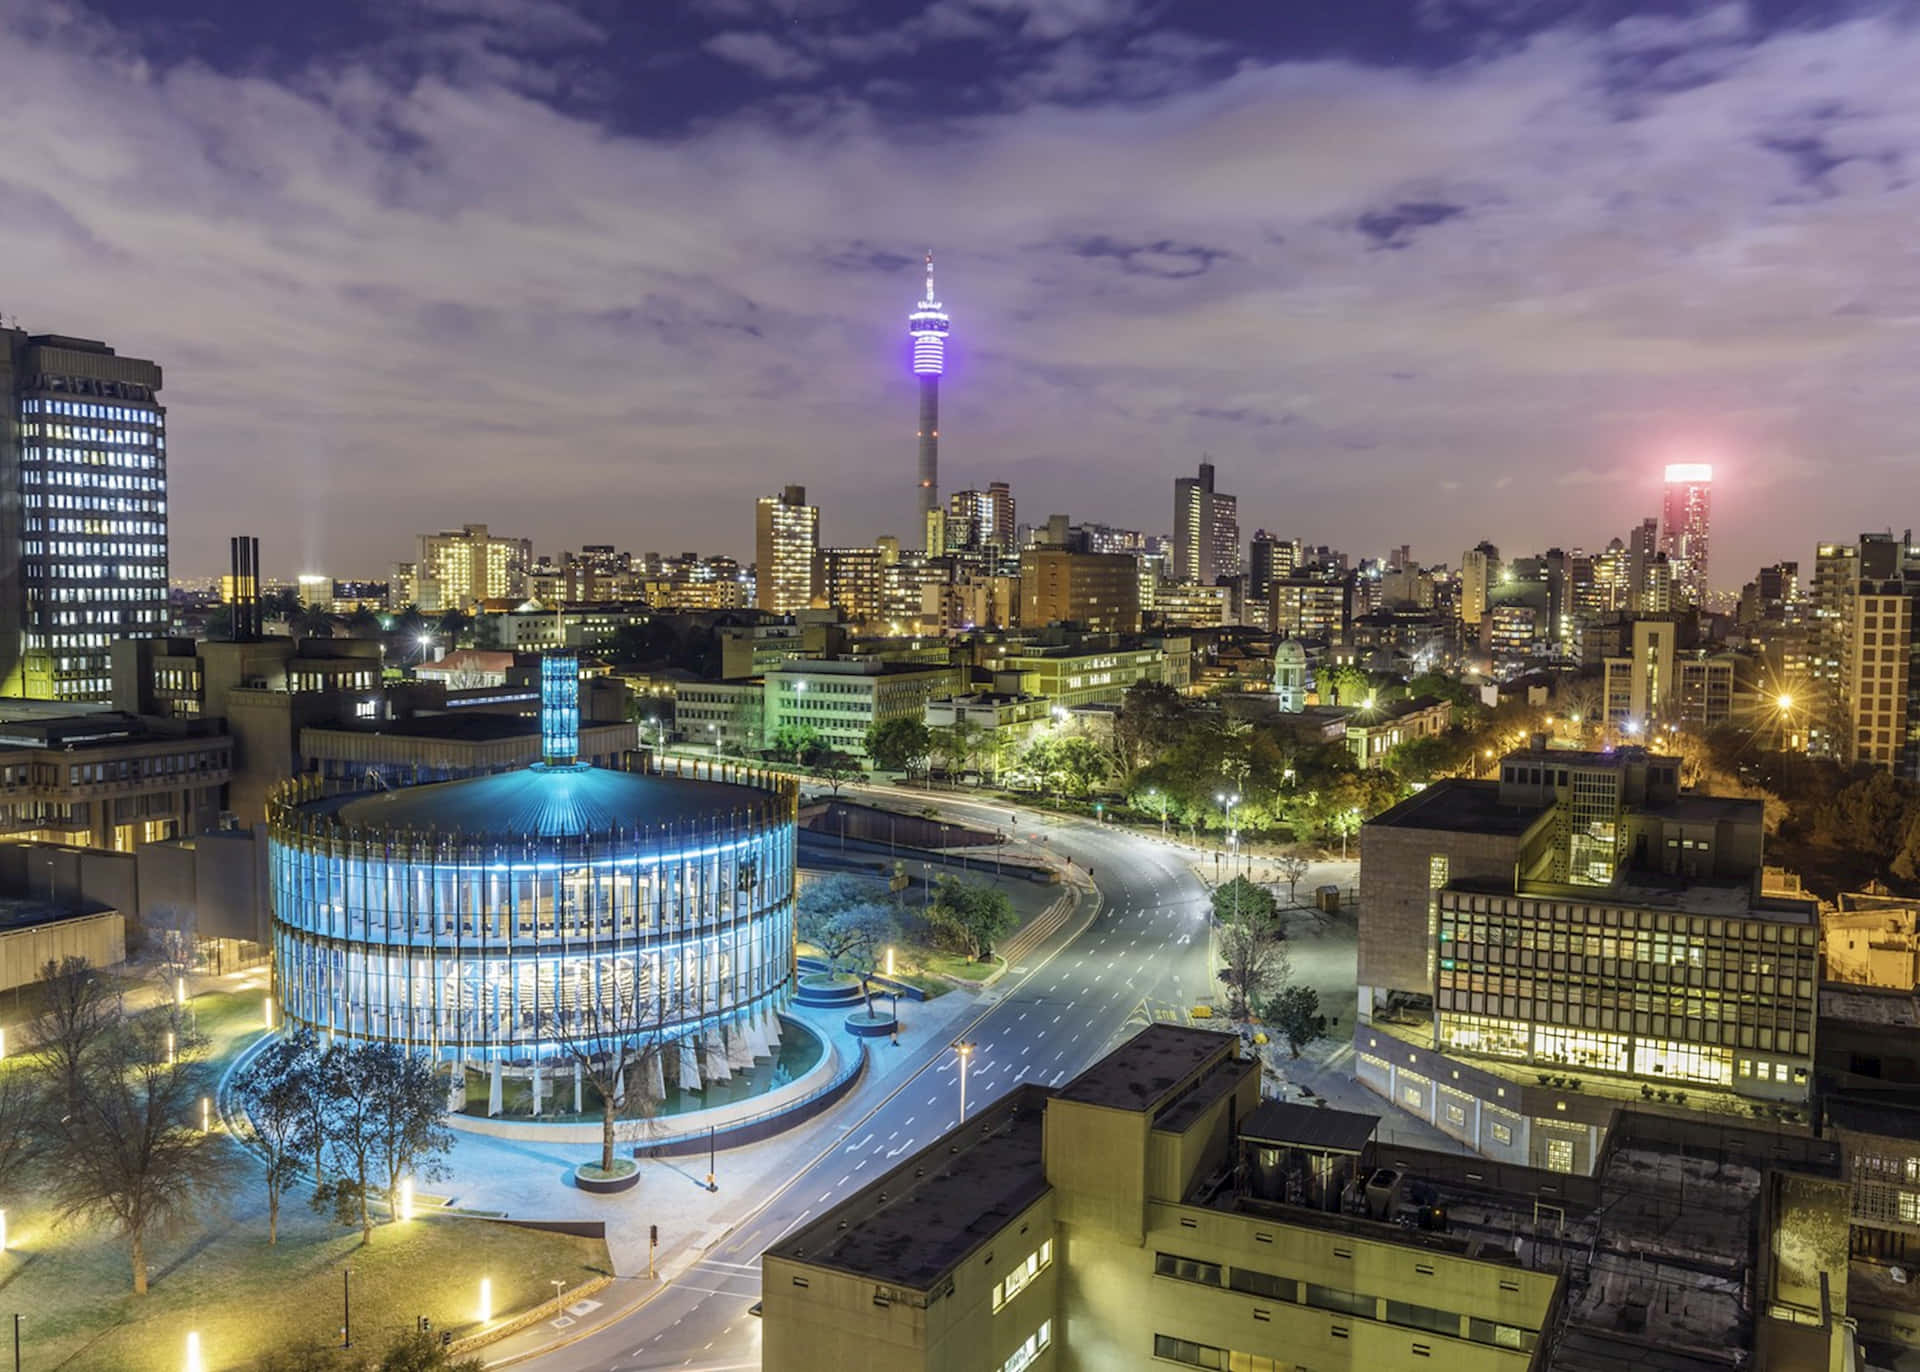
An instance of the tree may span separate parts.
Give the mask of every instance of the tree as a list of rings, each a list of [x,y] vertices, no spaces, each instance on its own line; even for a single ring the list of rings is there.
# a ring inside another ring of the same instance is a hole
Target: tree
[[[390,1217],[399,1218],[399,1185],[407,1175],[434,1181],[446,1175],[442,1159],[454,1142],[446,1123],[448,1089],[446,1081],[425,1055],[411,1053],[391,1044],[370,1044],[359,1051],[377,1054],[376,1089],[373,1156],[384,1176]]]
[[[319,1048],[312,1031],[304,1029],[272,1041],[236,1072],[231,1085],[248,1136],[262,1155],[269,1206],[269,1245],[276,1244],[280,1197],[300,1180],[319,1147],[313,1103],[317,1088]]]
[[[379,615],[367,605],[358,605],[346,616],[345,623],[350,635],[354,637],[371,637],[381,632],[383,628]]]
[[[1290,964],[1283,941],[1262,924],[1244,915],[1223,920],[1218,935],[1222,966],[1218,976],[1229,992],[1229,1015],[1234,1018],[1246,1019],[1251,1005],[1257,1003],[1285,981],[1290,971]]]
[[[36,1087],[30,1063],[0,1061],[0,1195],[13,1195],[46,1150],[41,1121],[45,1102]]]
[[[543,1013],[543,1031],[567,1056],[599,1096],[601,1107],[601,1149],[598,1167],[609,1174],[614,1166],[616,1120],[623,1107],[645,1118],[659,1103],[649,1089],[628,1090],[635,1072],[650,1081],[657,1063],[664,1070],[668,1025],[674,1018],[672,1004],[649,959],[598,960],[572,962]],[[739,898],[748,898],[744,885]]]
[[[380,1140],[381,1117],[382,1063],[376,1050],[388,1047],[374,1043],[351,1048],[337,1043],[328,1047],[319,1058],[317,1081],[322,1107],[322,1142],[341,1179],[318,1186],[312,1201],[316,1211],[354,1216],[361,1227],[363,1245],[371,1241],[372,1224],[366,1196]]]
[[[1189,705],[1173,687],[1161,682],[1140,680],[1127,688],[1114,724],[1116,750],[1122,767],[1129,773],[1154,762],[1180,742],[1189,728]]]
[[[102,1216],[111,1220],[128,1243],[134,1293],[144,1295],[149,1287],[145,1245],[151,1235],[193,1216],[220,1186],[228,1169],[215,1137],[198,1129],[201,1097],[214,1089],[198,1058],[198,1043],[176,1039],[169,1052],[167,1016],[150,1014],[112,1026],[83,1057],[78,1098],[66,1113],[53,1117],[55,1177],[54,1191],[62,1211],[71,1217]]]
[[[1244,876],[1237,876],[1215,888],[1211,896],[1213,918],[1223,922],[1242,918],[1264,929],[1274,925],[1277,909],[1273,895],[1264,887],[1254,883]]]
[[[932,900],[928,908],[928,919],[936,932],[975,961],[990,956],[996,943],[1017,926],[1019,919],[1006,894],[988,885],[967,882],[943,874],[936,882]]]
[[[1325,1016],[1320,1013],[1317,991],[1311,986],[1290,982],[1281,988],[1265,1005],[1262,1018],[1286,1039],[1292,1058],[1299,1058],[1302,1048],[1324,1035],[1327,1025]]]
[[[867,752],[878,768],[889,771],[910,773],[925,767],[933,749],[932,733],[922,720],[904,716],[876,724],[868,730],[866,738]]]
[[[966,770],[970,761],[979,748],[980,727],[963,718],[956,718],[952,724],[932,729],[932,755],[943,763],[950,779],[955,779]]]
[[[818,747],[818,731],[811,726],[785,723],[776,730],[769,740],[769,748],[781,761],[800,762]]]
[[[863,773],[854,757],[840,750],[828,748],[817,748],[806,765],[809,776],[830,786],[833,795],[837,798],[840,788],[848,782],[861,778]]]
[[[35,1061],[69,1114],[78,1109],[84,1084],[85,1063],[94,1049],[120,1024],[119,999],[109,984],[84,957],[68,956],[57,964],[49,960],[39,971],[40,1010],[31,1027]]]
[[[874,950],[896,935],[892,917],[874,882],[849,873],[837,873],[809,882],[803,887],[797,901],[796,924],[800,938],[819,949],[831,972],[838,971],[843,960],[849,960],[862,967],[871,967]]]
[[[290,635],[296,641],[308,638],[329,638],[333,636],[334,620],[330,613],[320,607],[304,605],[286,618]]]
[[[1113,774],[1113,756],[1091,738],[1076,735],[1059,741],[1054,758],[1055,771],[1069,791],[1076,796],[1084,797]]]
[[[1280,879],[1286,882],[1288,889],[1288,904],[1290,908],[1298,906],[1297,893],[1298,883],[1303,879],[1309,870],[1310,864],[1306,858],[1295,854],[1286,854],[1276,860],[1276,868]]]
[[[415,1331],[401,1334],[389,1347],[377,1365],[375,1372],[481,1372],[486,1364],[482,1358],[453,1360],[430,1331]]]

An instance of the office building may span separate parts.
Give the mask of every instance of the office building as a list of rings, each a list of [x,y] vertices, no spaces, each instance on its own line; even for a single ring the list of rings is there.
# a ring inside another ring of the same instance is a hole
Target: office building
[[[1031,628],[1054,624],[1074,624],[1091,633],[1134,632],[1140,627],[1139,579],[1136,558],[1125,554],[1072,553],[1060,548],[1029,548],[1021,553],[1020,578],[1022,601],[1021,624]]]
[[[1499,582],[1501,573],[1500,553],[1494,545],[1483,541],[1462,555],[1459,598],[1457,605],[1460,622],[1470,638],[1477,637],[1480,625],[1488,607],[1490,590]]]
[[[1017,552],[1016,507],[1008,482],[990,482],[986,490],[967,490],[954,492],[949,497],[945,522],[943,547],[947,551],[977,552],[1012,558]]]
[[[1293,575],[1299,563],[1300,546],[1298,540],[1283,538],[1263,529],[1255,531],[1250,544],[1246,594],[1249,605],[1269,602],[1272,585],[1275,580]]]
[[[1239,532],[1236,497],[1215,490],[1215,471],[1211,461],[1201,461],[1196,477],[1182,477],[1175,480],[1172,580],[1214,585],[1221,577],[1237,575],[1241,568]]]
[[[1332,579],[1295,575],[1276,578],[1271,588],[1271,627],[1273,632],[1294,638],[1333,642],[1345,636],[1352,622],[1352,581],[1347,578]]]
[[[1666,466],[1661,537],[1661,549],[1672,566],[1676,593],[1683,604],[1696,607],[1704,604],[1708,588],[1709,552],[1709,513],[1712,470],[1709,464],[1681,463]]]
[[[788,660],[765,673],[762,714],[765,737],[771,741],[787,726],[810,730],[821,746],[864,759],[869,728],[900,718],[923,720],[927,701],[957,695],[966,683],[962,668],[910,662],[886,662],[867,656]]]
[[[884,602],[886,554],[877,546],[842,548],[824,548],[819,551],[815,598],[853,624],[864,624],[882,618]]]
[[[469,524],[456,531],[420,535],[420,553],[414,572],[416,601],[423,611],[470,610],[478,603],[491,600],[521,600],[525,594],[527,573],[533,563],[532,541],[494,536],[486,524]]]
[[[0,700],[0,832],[10,841],[33,840],[126,852],[145,844],[196,834],[218,823],[233,762],[233,741],[212,721],[170,721],[101,710],[78,713],[65,703]]]
[[[1443,780],[1365,824],[1361,832],[1358,1079],[1401,1105],[1412,1101],[1421,1115],[1485,1155],[1561,1170],[1591,1172],[1610,1113],[1622,1099],[1668,1100],[1735,1112],[1756,1101],[1804,1109],[1814,1048],[1818,908],[1812,900],[1762,893],[1763,820],[1760,802],[1679,792],[1677,759],[1629,747],[1598,754],[1541,747],[1503,757],[1497,781]]]
[[[104,702],[111,692],[109,649],[114,641],[163,635],[169,628],[166,428],[158,364],[122,356],[100,341],[0,329],[0,494],[11,514],[0,525],[0,563],[12,576],[0,593],[0,693],[14,697],[75,702]]]
[[[778,496],[762,497],[756,503],[755,547],[757,608],[772,614],[792,614],[811,608],[814,599],[819,517],[818,508],[807,504],[804,485],[788,485]]]
[[[950,331],[950,320],[934,290],[933,259],[930,250],[925,257],[925,294],[909,317],[909,333],[912,340],[912,368],[919,386],[919,421],[917,435],[917,508],[920,522],[929,532],[936,527],[932,517],[940,512],[938,494],[939,386],[944,367],[944,346]],[[925,546],[929,555],[938,555],[942,545],[931,542]]]
[[[1156,588],[1154,599],[1154,616],[1157,622],[1167,628],[1191,628],[1216,629],[1236,623],[1238,618],[1234,604],[1231,584],[1209,585],[1176,582],[1163,584]]]
[[[1479,1372],[1706,1372],[1737,1365],[1769,1372],[1845,1366],[1852,1339],[1845,1246],[1810,1245],[1799,1261],[1777,1260],[1800,1234],[1846,1229],[1847,1191],[1832,1144],[1626,1111],[1592,1180],[1383,1142],[1375,1115],[1259,1098],[1259,1072],[1231,1036],[1164,1024],[1148,1028],[1061,1086],[1020,1084],[769,1247],[762,1256],[763,1366],[770,1372],[1045,1372],[1167,1367],[1227,1372],[1427,1368]]]

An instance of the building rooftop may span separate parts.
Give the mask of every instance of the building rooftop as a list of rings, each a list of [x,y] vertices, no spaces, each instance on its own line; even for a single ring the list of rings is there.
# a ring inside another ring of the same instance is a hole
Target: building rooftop
[[[1237,1046],[1237,1039],[1220,1031],[1157,1022],[1128,1041],[1123,1052],[1112,1052],[1060,1087],[1056,1094],[1060,1100],[1130,1111],[1151,1111],[1163,1104],[1171,1091],[1206,1064],[1207,1060],[1228,1045]]]
[[[1196,1123],[1209,1107],[1236,1088],[1243,1079],[1260,1071],[1259,1063],[1255,1059],[1225,1058],[1216,1064],[1155,1116],[1152,1126],[1157,1130],[1172,1133],[1184,1133]]]
[[[1043,1115],[1051,1091],[1028,1083],[997,1100],[961,1130],[938,1139],[803,1228],[790,1232],[767,1250],[767,1255],[800,1261],[915,1290],[927,1290],[1047,1191],[1042,1155]]]
[[[1519,883],[1493,878],[1469,878],[1450,881],[1447,890],[1513,896],[1535,899],[1563,899],[1730,918],[1755,918],[1796,925],[1814,925],[1817,921],[1818,902],[1784,895],[1757,896],[1750,881],[1695,878],[1668,878],[1638,869],[1623,868],[1607,886],[1523,880]]]
[[[1913,991],[1826,982],[1819,987],[1819,1018],[1890,1027],[1920,1027],[1920,996]]]
[[[1241,1124],[1241,1137],[1257,1141],[1292,1145],[1311,1150],[1360,1153],[1372,1139],[1379,1119],[1374,1115],[1323,1107],[1314,1107],[1277,1099],[1270,1099],[1262,1102]]]
[[[61,899],[51,900],[17,896],[0,896],[0,934],[112,912],[114,907],[94,901]]]
[[[520,770],[420,786],[326,798],[309,803],[309,810],[332,811],[343,824],[373,828],[434,830],[505,839],[558,838],[721,817],[761,805],[766,794],[747,786],[617,771],[587,766],[552,768],[537,764]]]
[[[1438,781],[1367,822],[1365,828],[1401,828],[1417,830],[1481,833],[1519,838],[1531,829],[1551,807],[1544,805],[1513,805],[1500,803],[1500,783],[1453,778]]]

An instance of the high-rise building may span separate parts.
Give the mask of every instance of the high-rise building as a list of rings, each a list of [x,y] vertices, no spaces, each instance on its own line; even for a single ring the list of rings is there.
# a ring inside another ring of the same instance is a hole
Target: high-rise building
[[[421,535],[416,584],[422,611],[464,609],[482,600],[519,599],[524,595],[526,574],[533,562],[532,541],[492,536],[486,524],[467,524],[460,531]]]
[[[32,335],[15,328],[0,333],[0,496],[15,516],[0,522],[0,693],[27,698],[98,702],[111,695],[110,645],[117,640],[164,636],[168,627],[168,544],[165,412],[157,399],[163,373],[155,362],[118,355],[102,342],[56,335]]]
[[[1074,553],[1055,548],[1029,548],[1021,556],[1022,625],[1039,628],[1050,623],[1076,623],[1093,632],[1136,632],[1140,626],[1139,578],[1136,558],[1123,554]]]
[[[1709,510],[1712,469],[1709,464],[1683,463],[1666,466],[1661,547],[1673,567],[1676,598],[1691,606],[1703,605],[1708,588]]]
[[[1262,529],[1256,531],[1251,539],[1246,596],[1249,603],[1268,601],[1275,580],[1293,575],[1299,563],[1300,546],[1298,540],[1284,538]]]
[[[1627,607],[1637,611],[1648,610],[1646,600],[1649,571],[1659,551],[1659,524],[1656,518],[1648,517],[1630,531],[1627,546]]]
[[[1212,462],[1201,461],[1196,477],[1175,479],[1173,580],[1215,585],[1221,577],[1239,574],[1241,561],[1236,497],[1215,490],[1215,474]]]
[[[1459,617],[1463,626],[1476,630],[1486,613],[1490,589],[1499,581],[1501,567],[1499,550],[1489,542],[1483,542],[1463,554],[1461,568],[1461,589],[1458,605]]]
[[[756,505],[756,568],[757,608],[772,613],[789,614],[810,608],[814,597],[819,514],[818,508],[807,504],[804,485],[789,485],[777,496],[759,498]]]
[[[937,462],[939,430],[938,409],[939,381],[944,369],[944,347],[951,323],[934,291],[932,251],[925,257],[925,294],[909,318],[909,332],[912,339],[912,367],[919,384],[920,400],[918,438],[918,501],[919,523],[926,525],[928,515],[939,508]],[[929,545],[927,552],[937,555],[940,550]]]
[[[946,550],[991,553],[1002,557],[1016,554],[1015,503],[1008,483],[995,481],[987,489],[958,491],[949,495],[943,542]]]
[[[877,545],[868,547],[824,548],[819,551],[816,595],[852,623],[862,624],[882,618],[884,575],[889,559],[881,548]]]

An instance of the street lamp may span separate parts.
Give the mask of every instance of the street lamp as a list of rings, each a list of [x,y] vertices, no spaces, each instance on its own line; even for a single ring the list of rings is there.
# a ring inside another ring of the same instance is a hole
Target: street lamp
[[[1167,817],[1168,813],[1167,798],[1155,789],[1150,789],[1147,793],[1147,799],[1151,802],[1156,803],[1160,813],[1161,823],[1161,832],[1164,841],[1167,833]]]
[[[959,1119],[963,1124],[966,1114],[966,1091],[967,1075],[970,1059],[976,1047],[972,1042],[963,1040],[955,1043],[954,1047],[958,1055],[959,1078]]]
[[[1233,824],[1233,809],[1241,802],[1241,796],[1236,793],[1217,793],[1216,799],[1224,808],[1228,832],[1227,839],[1227,847],[1237,855],[1237,832]]]
[[[492,1290],[490,1278],[483,1277],[479,1283],[479,1300],[477,1310],[479,1322],[483,1324],[490,1322],[492,1318]]]

